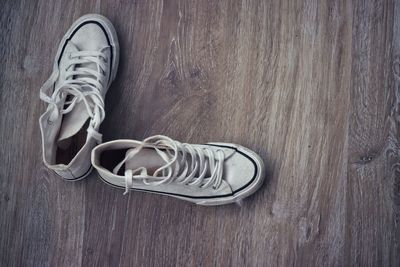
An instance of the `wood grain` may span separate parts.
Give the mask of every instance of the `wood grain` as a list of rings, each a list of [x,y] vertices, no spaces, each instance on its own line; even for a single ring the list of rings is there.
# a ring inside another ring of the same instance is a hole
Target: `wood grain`
[[[86,1],[2,0],[0,11],[0,230],[0,266],[326,266],[400,266],[400,82],[394,78],[392,67],[394,59],[400,55],[400,2],[392,0],[336,1],[301,0],[207,1],[181,0],[159,1],[90,0]],[[118,32],[121,48],[121,60],[118,76],[106,98],[107,115],[102,127],[105,140],[124,138],[140,139],[155,134],[164,134],[183,141],[197,143],[220,141],[239,143],[260,153],[267,166],[267,181],[261,190],[238,206],[200,207],[171,198],[135,192],[126,197],[119,190],[106,186],[93,174],[84,181],[73,183],[63,182],[42,166],[38,118],[45,108],[38,98],[40,85],[48,78],[59,41],[75,19],[89,12],[104,14],[113,22]]]

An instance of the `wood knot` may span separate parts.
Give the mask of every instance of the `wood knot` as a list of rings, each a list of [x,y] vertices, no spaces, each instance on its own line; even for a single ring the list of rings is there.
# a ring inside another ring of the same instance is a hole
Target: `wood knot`
[[[304,243],[306,243],[315,238],[319,232],[320,215],[318,213],[317,215],[312,217],[313,218],[302,217],[299,222],[299,242],[303,244]]]
[[[180,80],[178,75],[177,74],[175,69],[171,69],[167,75],[165,79],[169,81],[171,84],[176,85],[179,81]]]
[[[9,202],[10,200],[10,198],[8,194],[5,194],[4,196],[4,200],[5,202]]]
[[[35,58],[31,56],[26,56],[22,64],[22,69],[28,74],[34,74],[38,72],[39,72],[39,66],[41,66],[40,61],[38,58]]]
[[[190,78],[196,78],[201,76],[201,70],[196,66],[191,68],[190,68],[189,72],[190,76]]]
[[[362,165],[364,165],[369,163],[377,156],[368,154],[367,155],[361,156],[359,159],[358,163]]]

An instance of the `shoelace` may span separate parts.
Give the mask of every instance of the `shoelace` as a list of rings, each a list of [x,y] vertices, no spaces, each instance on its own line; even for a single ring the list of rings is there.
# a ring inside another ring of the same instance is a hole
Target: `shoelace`
[[[222,150],[215,151],[206,147],[199,147],[173,140],[167,136],[157,135],[146,139],[138,146],[129,152],[121,162],[114,168],[113,173],[117,174],[125,162],[131,159],[136,155],[144,148],[151,148],[155,150],[160,157],[164,160],[166,164],[155,171],[152,176],[148,175],[146,168],[142,167],[133,170],[125,169],[125,190],[124,194],[128,193],[133,184],[133,180],[142,180],[144,184],[157,186],[158,185],[170,183],[174,181],[178,183],[203,189],[211,187],[215,190],[219,188],[222,183],[223,167],[225,155]],[[205,177],[208,169],[211,177]],[[188,162],[190,159],[190,165]]]
[[[87,132],[101,144],[102,139],[102,135],[96,130],[104,119],[105,115],[104,106],[104,102],[101,93],[105,85],[100,82],[102,77],[105,76],[107,59],[103,51],[110,47],[105,47],[98,51],[82,51],[72,52],[69,56],[69,61],[66,70],[66,74],[65,81],[57,86],[52,93],[50,92],[58,78],[60,73],[59,69],[54,70],[49,79],[44,84],[40,90],[40,98],[47,103],[54,106],[54,110],[50,117],[50,121],[53,120],[61,114],[66,114],[72,110],[77,103],[83,101],[90,118],[91,118]],[[98,69],[97,71],[90,68],[84,67],[81,64],[95,63]],[[68,95],[72,96],[71,100],[65,101]]]

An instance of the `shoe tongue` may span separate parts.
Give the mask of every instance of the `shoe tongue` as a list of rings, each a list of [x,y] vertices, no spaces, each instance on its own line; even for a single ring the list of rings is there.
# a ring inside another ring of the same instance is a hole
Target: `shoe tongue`
[[[85,49],[83,49],[79,46],[81,45],[74,44],[71,40],[67,45],[65,51],[68,53],[82,51],[96,51],[100,50],[94,47],[93,48],[85,47]],[[85,63],[79,64],[75,66],[75,70],[79,70],[79,68],[86,68],[91,69],[97,71],[99,71],[99,67],[96,63],[90,62]],[[93,76],[89,75],[81,75],[81,77],[89,77],[93,78]]]
[[[61,127],[58,138],[58,143],[62,146],[63,141],[73,136],[79,132],[85,124],[89,117],[86,107],[83,101],[79,101],[81,102],[76,103],[73,109],[68,113],[63,115],[63,119]],[[61,70],[65,69],[67,62],[68,64],[69,53],[80,51],[79,47],[74,44],[70,41],[66,46],[65,51],[65,62],[63,59],[60,63]],[[83,67],[92,69],[97,70],[97,65],[94,63],[85,63],[78,65],[74,66],[74,70],[78,70]],[[65,73],[62,70],[61,76],[63,80],[65,76]]]
[[[143,148],[141,151],[132,158],[127,160],[125,163],[125,169],[129,169],[133,170],[144,167],[150,175],[156,170],[166,164],[164,160],[158,155],[154,149],[147,148]],[[134,149],[131,149],[126,152],[126,156],[127,155]]]
[[[166,165],[166,163],[157,153],[154,148],[144,148],[132,158],[127,160],[125,163],[125,169],[133,170],[144,167],[150,175],[159,168]],[[225,159],[227,159],[235,153],[235,149],[225,148],[221,148],[225,155]],[[191,164],[191,158],[188,153],[186,156],[189,167]],[[132,151],[135,149],[130,149],[126,152],[126,156]],[[209,156],[205,155],[206,164],[208,165],[208,157]],[[210,171],[209,169],[205,175],[211,175]],[[177,161],[180,161],[180,155]],[[172,168],[175,168],[175,165],[172,165]]]
[[[73,136],[79,132],[85,124],[88,119],[89,119],[89,115],[83,102],[78,102],[75,106],[72,111],[68,113],[63,115],[63,118],[60,131],[59,133],[58,140],[59,143]]]

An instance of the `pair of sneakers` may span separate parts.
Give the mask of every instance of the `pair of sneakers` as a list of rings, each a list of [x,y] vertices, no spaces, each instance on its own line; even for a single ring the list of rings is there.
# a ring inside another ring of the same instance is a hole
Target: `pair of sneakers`
[[[75,21],[63,38],[59,46],[53,67],[53,72],[40,91],[40,98],[49,105],[39,120],[42,138],[43,161],[47,167],[65,180],[74,181],[82,179],[89,175],[94,166],[101,179],[109,185],[124,189],[126,194],[131,190],[135,190],[166,195],[203,205],[220,205],[238,201],[254,193],[262,184],[264,177],[264,163],[255,152],[235,144],[222,143],[192,144],[182,143],[162,135],[152,136],[141,141],[131,140],[118,140],[102,143],[102,136],[99,132],[100,123],[105,119],[104,99],[111,82],[115,79],[119,60],[119,46],[116,32],[111,22],[105,17],[95,14],[88,14]]]

